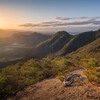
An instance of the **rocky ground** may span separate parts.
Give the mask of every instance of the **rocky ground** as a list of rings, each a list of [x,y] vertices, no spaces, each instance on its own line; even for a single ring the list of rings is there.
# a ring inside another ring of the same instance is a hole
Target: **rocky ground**
[[[62,82],[56,78],[54,78],[43,80],[43,81],[30,86],[25,88],[24,90],[18,92],[15,96],[9,97],[6,99],[3,100],[100,100],[100,87],[95,86],[87,82],[86,77],[83,73],[83,69],[81,69],[79,70],[73,71],[72,74],[80,74],[82,79],[82,83],[81,85],[78,83],[77,82],[72,84],[72,85],[68,87],[64,87],[64,86],[63,82]]]

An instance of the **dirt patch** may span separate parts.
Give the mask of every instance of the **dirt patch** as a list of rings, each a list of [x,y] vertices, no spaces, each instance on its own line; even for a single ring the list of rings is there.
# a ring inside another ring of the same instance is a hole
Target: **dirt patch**
[[[74,74],[80,74],[81,76],[85,78],[84,83],[84,85],[83,86],[79,86],[75,85],[77,86],[72,85],[71,87],[64,87],[64,84],[59,80],[57,78],[47,79],[43,81],[36,84],[30,86],[26,88],[22,91],[20,91],[15,95],[17,96],[10,97],[7,99],[5,100],[100,100],[100,88],[92,85],[86,81],[86,77],[83,72],[83,69],[79,69],[81,70],[76,70],[71,73]]]

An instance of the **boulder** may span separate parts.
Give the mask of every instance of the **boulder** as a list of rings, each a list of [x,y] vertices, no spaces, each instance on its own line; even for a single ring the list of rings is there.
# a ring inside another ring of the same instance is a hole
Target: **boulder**
[[[69,86],[73,83],[74,83],[76,79],[81,77],[81,75],[79,74],[73,74],[75,75],[71,75],[64,80],[63,82],[65,87]]]

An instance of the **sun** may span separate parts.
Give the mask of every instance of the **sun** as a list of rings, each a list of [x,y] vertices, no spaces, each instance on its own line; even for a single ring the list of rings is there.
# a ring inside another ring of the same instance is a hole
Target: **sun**
[[[1,19],[0,21],[0,27],[1,25]]]
[[[0,20],[0,28],[4,27],[3,26],[3,23],[1,19]]]
[[[0,29],[6,29],[8,27],[5,22],[1,19],[0,20]]]

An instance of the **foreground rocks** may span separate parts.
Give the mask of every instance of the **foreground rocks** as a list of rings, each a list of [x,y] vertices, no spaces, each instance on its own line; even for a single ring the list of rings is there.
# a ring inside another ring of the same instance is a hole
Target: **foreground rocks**
[[[64,80],[63,82],[65,87],[70,86],[72,85],[70,84],[72,84],[77,80],[75,79],[80,79],[81,80],[80,76],[81,78],[81,75],[79,74],[73,74],[75,75],[71,75]]]
[[[51,78],[53,79],[48,79],[38,83],[25,88],[24,90],[18,92],[15,96],[9,97],[6,99],[3,100],[100,100],[100,87],[98,87],[94,86],[89,83],[87,83],[86,79],[83,80],[84,85],[76,85],[76,83],[71,84],[71,86],[69,87],[64,87],[64,85],[61,81],[56,78]],[[87,77],[83,74],[83,70],[76,70],[78,71],[74,71],[73,74],[77,74],[81,75],[81,78],[86,78]]]

